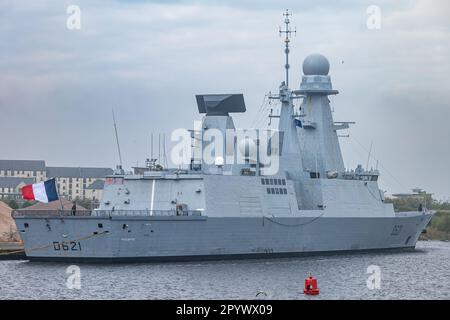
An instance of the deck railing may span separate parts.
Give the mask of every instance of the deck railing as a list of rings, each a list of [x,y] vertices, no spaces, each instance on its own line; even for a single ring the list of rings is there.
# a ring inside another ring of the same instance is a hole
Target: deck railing
[[[54,217],[87,216],[100,217],[123,216],[201,216],[203,211],[197,210],[178,210],[180,211],[172,210],[91,210],[78,210],[74,212],[70,210],[28,210],[14,210],[12,214],[13,217]]]

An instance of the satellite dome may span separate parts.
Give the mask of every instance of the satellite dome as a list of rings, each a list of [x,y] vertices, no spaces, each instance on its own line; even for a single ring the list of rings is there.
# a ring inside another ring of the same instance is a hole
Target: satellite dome
[[[330,67],[328,59],[324,56],[320,54],[310,54],[304,59],[303,64],[303,71],[304,75],[328,75],[329,69]]]

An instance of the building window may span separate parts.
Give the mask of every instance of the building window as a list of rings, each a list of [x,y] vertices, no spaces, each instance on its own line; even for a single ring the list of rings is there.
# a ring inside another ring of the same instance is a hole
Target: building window
[[[262,185],[265,185],[265,180],[263,177],[261,180]]]
[[[267,194],[271,194],[271,189],[269,188],[267,188]]]

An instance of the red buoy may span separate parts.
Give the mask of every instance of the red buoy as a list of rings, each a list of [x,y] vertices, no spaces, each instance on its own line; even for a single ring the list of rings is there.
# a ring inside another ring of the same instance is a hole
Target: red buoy
[[[310,275],[309,277],[305,279],[304,294],[309,295],[317,295],[319,294],[319,290],[317,284],[317,279],[316,279]]]

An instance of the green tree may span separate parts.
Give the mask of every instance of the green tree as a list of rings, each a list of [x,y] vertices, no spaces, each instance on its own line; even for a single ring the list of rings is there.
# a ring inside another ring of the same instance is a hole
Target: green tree
[[[19,209],[19,206],[16,200],[12,199],[7,200],[6,202],[10,208],[14,209],[15,210]]]

